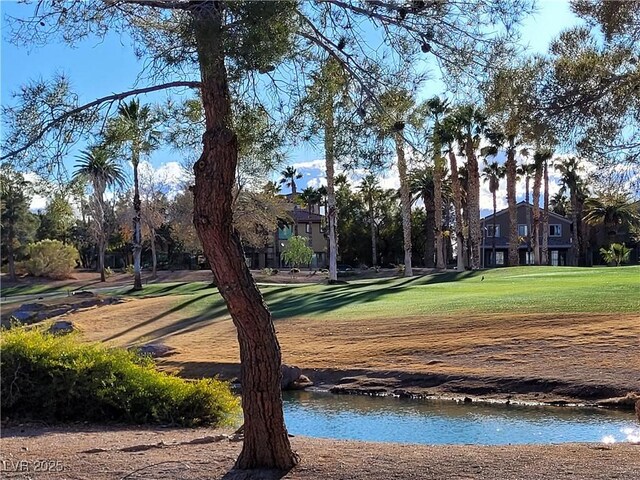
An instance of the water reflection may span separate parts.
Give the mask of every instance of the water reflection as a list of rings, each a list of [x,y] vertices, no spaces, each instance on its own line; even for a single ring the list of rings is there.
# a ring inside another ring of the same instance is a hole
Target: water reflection
[[[640,435],[631,413],[596,409],[581,409],[562,407],[528,407],[511,405],[465,404],[446,401],[411,400],[385,397],[352,396],[313,392],[288,392],[285,396],[285,415],[290,433],[318,437],[390,442],[438,444],[507,444],[585,442],[600,442],[607,436],[614,441],[631,441]]]

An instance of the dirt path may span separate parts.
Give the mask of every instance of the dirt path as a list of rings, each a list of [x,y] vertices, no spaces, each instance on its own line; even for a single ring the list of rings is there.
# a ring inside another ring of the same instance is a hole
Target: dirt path
[[[563,399],[591,400],[621,395],[640,388],[640,364],[630,361],[630,353],[637,349],[640,336],[640,316],[628,314],[503,315],[475,315],[461,317],[432,316],[338,320],[295,318],[275,320],[285,363],[299,366],[315,380],[327,384],[340,383],[344,389],[403,390],[410,393],[454,393],[506,397],[514,396],[529,400],[548,401]],[[232,378],[238,372],[238,351],[235,328],[227,317],[192,309],[196,296],[163,297],[131,300],[122,304],[79,313],[71,317],[86,339],[103,341],[122,346],[159,341],[175,349],[174,354],[159,361],[161,367],[192,377],[221,375]]]
[[[182,479],[186,480],[259,478],[368,480],[373,478],[420,479],[589,479],[593,480],[638,478],[640,467],[640,446],[629,444],[573,444],[538,446],[430,446],[337,441],[297,437],[292,439],[293,446],[302,459],[300,465],[282,477],[268,472],[230,472],[241,447],[241,443],[224,440],[212,442],[222,431],[209,429],[183,429],[95,427],[86,425],[81,427],[54,428],[22,427],[5,428],[2,432],[0,466],[2,479],[66,479],[107,480],[130,479]],[[36,468],[50,470],[36,473]]]

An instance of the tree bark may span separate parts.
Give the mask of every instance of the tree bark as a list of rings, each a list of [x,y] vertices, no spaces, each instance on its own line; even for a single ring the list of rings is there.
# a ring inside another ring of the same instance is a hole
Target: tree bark
[[[404,259],[405,268],[403,276],[408,277],[413,276],[412,267],[412,249],[411,226],[411,196],[410,187],[407,176],[407,166],[405,158],[404,145],[404,140],[400,132],[395,132],[395,139],[398,169],[400,181],[400,190],[403,233]]]
[[[543,166],[544,190],[543,212],[542,223],[542,238],[541,261],[542,265],[549,265],[548,246],[549,224],[549,188],[548,165],[547,161],[545,159]]]
[[[457,271],[464,271],[465,267],[464,256],[464,222],[462,212],[462,189],[458,175],[457,160],[453,149],[453,145],[449,144],[449,154],[448,152],[450,163],[452,188],[456,227],[455,230],[456,234],[457,252]]]
[[[529,230],[532,229],[531,215],[531,211],[529,208],[529,195],[530,179],[529,174],[528,165],[523,165],[525,172],[525,203],[527,204],[526,213],[527,234],[528,238],[528,242],[527,251],[530,256],[532,249],[532,232]],[[525,259],[525,264],[528,264],[529,259]]]
[[[571,189],[570,197],[571,207],[571,214],[572,228],[571,235],[572,243],[571,241],[572,265],[577,267],[579,263],[578,260],[580,248],[579,244],[578,225],[578,204],[577,193],[575,187]]]
[[[492,225],[493,230],[492,241],[492,262],[493,266],[496,266],[496,243],[495,228],[495,224],[497,209],[497,198],[496,194],[497,190],[493,189],[492,193],[493,209],[493,227]]]
[[[194,224],[212,269],[217,286],[226,303],[237,330],[240,349],[242,397],[244,416],[244,439],[243,448],[235,468],[244,469],[264,468],[287,470],[297,464],[298,456],[292,451],[284,421],[280,386],[281,376],[281,352],[270,313],[246,265],[240,240],[232,225],[232,190],[234,185],[238,151],[237,137],[231,128],[231,103],[222,41],[223,3],[213,2],[193,11],[195,36],[202,80],[201,96],[205,115],[206,131],[203,137],[203,153],[195,164],[194,209]]]
[[[468,183],[467,205],[469,221],[470,259],[470,265],[473,270],[477,270],[481,267],[479,254],[482,237],[480,226],[480,210],[479,206],[480,188],[479,171],[477,159],[475,154],[473,138],[468,133],[465,144],[465,151],[467,158],[467,166],[469,178]]]
[[[331,97],[327,102],[324,143],[325,143],[325,161],[327,181],[327,201],[328,209],[327,214],[329,245],[329,282],[337,282],[337,254],[338,250],[337,239],[337,232],[338,210],[336,204],[334,172],[335,156],[334,148],[335,142],[335,130],[334,119],[333,100]]]
[[[519,262],[518,247],[519,247],[517,225],[516,181],[516,171],[517,167],[515,157],[515,145],[510,144],[507,154],[507,159],[505,165],[506,171],[507,193],[509,225],[508,248],[508,256],[509,266],[518,266]]]
[[[141,271],[141,256],[142,246],[141,223],[141,203],[139,190],[138,167],[139,161],[138,156],[137,147],[133,147],[133,153],[132,160],[134,176],[134,196],[133,241],[134,278],[134,283],[133,290],[142,290]]]

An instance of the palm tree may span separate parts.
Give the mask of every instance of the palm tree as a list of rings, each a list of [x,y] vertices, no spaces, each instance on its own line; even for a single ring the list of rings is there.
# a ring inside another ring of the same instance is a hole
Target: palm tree
[[[296,180],[302,178],[302,174],[298,172],[296,168],[292,166],[288,166],[280,172],[281,177],[280,184],[283,184],[291,189],[292,200],[295,204],[297,193],[297,189]]]
[[[95,146],[83,151],[78,157],[79,161],[75,166],[74,179],[85,179],[90,181],[93,188],[94,218],[98,244],[98,268],[100,272],[102,282],[106,282],[105,267],[106,236],[105,219],[105,207],[104,194],[108,186],[125,184],[125,176],[119,165],[104,146]]]
[[[319,204],[321,200],[321,196],[319,191],[314,188],[309,186],[304,189],[300,194],[300,199],[307,207],[309,213],[312,213],[313,206]]]
[[[531,167],[534,176],[533,193],[533,217],[531,237],[531,244],[533,252],[535,265],[541,265],[540,248],[540,192],[544,166],[553,155],[553,151],[547,148],[543,148],[535,151],[533,158],[534,161]]]
[[[426,237],[425,260],[425,266],[429,268],[435,267],[435,231],[436,233],[435,221],[434,166],[427,166],[411,172],[411,189],[413,194],[422,199],[425,207],[426,216],[425,231]]]
[[[495,223],[497,208],[497,200],[496,195],[500,185],[500,179],[504,177],[505,173],[504,168],[495,161],[484,166],[483,173],[484,179],[489,185],[489,189],[492,195],[493,205],[493,224],[495,227]],[[492,263],[495,267],[496,257],[496,243],[495,228],[492,237]]]
[[[378,264],[377,257],[377,242],[376,235],[375,212],[375,204],[378,198],[382,193],[377,177],[373,175],[367,175],[362,180],[358,188],[367,205],[369,217],[372,251],[372,266],[376,266]]]
[[[568,214],[570,208],[569,201],[566,196],[563,192],[559,190],[550,200],[551,211],[559,215],[564,216]],[[585,204],[586,207],[586,201]]]
[[[422,128],[424,121],[424,105],[416,105],[415,100],[407,90],[401,89],[392,89],[380,95],[380,103],[383,107],[382,111],[374,121],[378,125],[381,135],[393,139],[396,154],[398,173],[400,184],[400,193],[403,235],[404,261],[404,276],[413,276],[412,265],[411,204],[411,194],[405,154],[405,138],[403,132],[406,124],[418,129]]]
[[[428,100],[426,104],[429,114],[434,120],[432,136],[434,167],[433,175],[434,189],[434,207],[435,211],[434,222],[435,228],[434,232],[435,236],[436,264],[436,269],[443,269],[446,267],[444,251],[443,234],[442,226],[443,222],[442,212],[443,210],[443,193],[444,165],[445,161],[442,155],[443,136],[445,131],[440,127],[441,118],[448,110],[448,102],[436,96]]]
[[[302,174],[298,172],[296,168],[292,166],[288,166],[279,173],[282,177],[279,184],[283,184],[291,189],[291,200],[294,206],[294,211],[296,207],[297,193],[297,189],[296,180],[302,178]],[[294,235],[298,236],[298,226],[296,218],[294,212],[293,216],[294,224]]]
[[[582,209],[581,205],[584,198],[584,187],[582,179],[580,175],[581,170],[578,158],[571,157],[555,164],[555,168],[561,175],[561,183],[563,191],[568,191],[570,200],[571,210],[572,232],[572,243],[571,247],[572,255],[572,262],[574,266],[578,266],[582,243],[581,232]]]
[[[548,265],[549,263],[548,247],[549,233],[549,186],[548,165],[548,161],[544,159],[543,164],[544,194],[542,224],[542,244],[540,258],[541,265]]]
[[[472,269],[479,269],[481,265],[480,260],[480,247],[482,239],[482,233],[480,227],[480,193],[479,168],[476,153],[481,138],[487,130],[487,119],[483,112],[473,105],[465,105],[458,107],[454,115],[461,129],[461,139],[467,161],[467,166],[469,177],[469,182],[467,196],[467,203],[469,223],[469,234],[471,258],[470,265]]]
[[[133,168],[134,197],[133,201],[134,211],[133,251],[134,255],[134,290],[142,290],[141,270],[142,235],[141,222],[141,205],[138,173],[138,169],[141,156],[149,153],[158,146],[160,134],[156,129],[158,122],[148,105],[143,106],[135,99],[121,105],[118,110],[118,117],[110,124],[107,134],[107,144],[123,145],[128,144],[130,151],[130,158]]]
[[[588,198],[584,201],[585,214],[583,220],[590,225],[603,225],[609,238],[610,244],[615,243],[619,227],[636,227],[640,226],[640,214],[638,210],[638,203],[631,200],[629,196],[623,193],[611,193]]]

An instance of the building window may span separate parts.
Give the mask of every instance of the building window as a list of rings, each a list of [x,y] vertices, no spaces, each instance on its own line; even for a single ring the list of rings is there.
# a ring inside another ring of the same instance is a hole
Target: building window
[[[549,227],[549,236],[552,237],[559,237],[562,235],[562,231],[561,226],[560,224],[550,224]]]
[[[497,251],[495,255],[496,256],[495,261],[495,265],[504,265],[504,252],[500,251]]]
[[[525,253],[525,263],[526,265],[530,265],[534,264],[534,257],[533,252],[529,251],[528,251],[526,252]]]
[[[305,223],[305,231],[310,234],[312,231],[312,225],[311,223],[307,223],[306,225]]]
[[[486,228],[486,236],[489,238],[496,236],[494,237],[499,237],[500,235],[500,225],[496,224],[488,224]]]
[[[279,228],[278,235],[279,239],[283,240],[287,240],[291,237],[292,233],[292,227],[290,226],[286,226],[282,228]]]
[[[557,250],[551,250],[551,265],[554,266],[558,266],[559,264],[559,251]]]
[[[528,236],[528,225],[524,224],[519,224],[518,227],[518,234],[520,237],[524,237]]]

